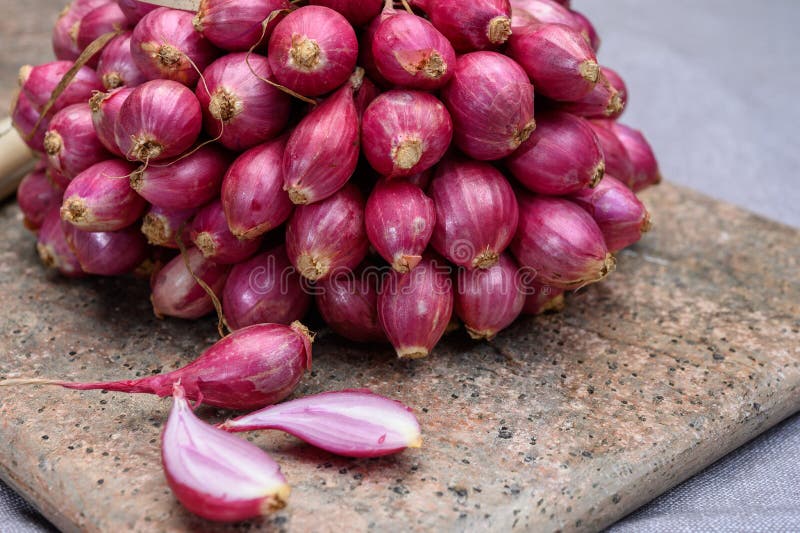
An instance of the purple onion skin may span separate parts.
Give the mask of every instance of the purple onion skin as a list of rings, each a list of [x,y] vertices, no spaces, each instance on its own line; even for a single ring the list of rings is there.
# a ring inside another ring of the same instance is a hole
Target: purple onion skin
[[[39,230],[44,222],[45,216],[55,208],[60,208],[63,196],[64,189],[50,180],[47,175],[46,170],[43,166],[39,166],[23,178],[17,190],[17,202],[24,216],[24,226],[33,231]]]
[[[281,168],[286,142],[285,136],[255,147],[240,155],[229,168],[223,180],[221,195],[222,204],[228,225],[233,235],[240,239],[253,239],[283,224],[290,216],[294,207],[283,187],[283,176]]]
[[[362,144],[364,152],[371,166],[384,177],[404,177],[420,173],[432,167],[443,157],[449,146],[453,135],[453,124],[447,109],[436,97],[424,92],[401,90],[393,90],[380,95],[370,105],[364,114],[362,122]]]
[[[377,457],[398,453],[407,448],[419,448],[422,442],[420,427],[410,408],[398,402],[375,394],[367,389],[330,392],[299,398],[227,421],[219,426],[223,429],[234,432],[269,429],[276,429],[285,431],[317,447],[338,455],[349,457]]]
[[[134,89],[130,87],[121,87],[105,93],[98,92],[90,99],[89,104],[92,115],[92,122],[98,139],[107,150],[114,155],[119,157],[123,157],[123,153],[116,144],[115,131],[115,125],[118,120],[120,110],[124,102]]]
[[[135,87],[149,80],[135,63],[131,54],[130,42],[132,33],[128,31],[119,35],[106,45],[100,55],[97,67],[97,72],[100,76],[105,89],[110,90],[120,87]]]
[[[80,54],[80,50],[71,35],[71,29],[80,21],[80,16],[75,13],[72,4],[68,4],[61,12],[54,26],[51,41],[54,54],[57,60],[74,61]]]
[[[535,128],[533,88],[524,71],[511,59],[496,52],[474,52],[459,57],[453,78],[442,92],[442,98],[451,114],[455,129],[454,141],[458,148],[475,160],[497,160],[509,155],[527,139]]]
[[[521,265],[535,271],[537,283],[562,289],[575,289],[603,279],[615,269],[615,260],[608,250],[602,232],[592,217],[576,204],[567,199],[523,194],[519,196],[520,210],[520,224],[510,249]]]
[[[652,149],[649,143],[641,132],[618,122],[609,121],[605,123],[617,137],[625,148],[633,167],[633,174],[631,187],[636,193],[652,185],[657,185],[662,179],[658,164]]]
[[[577,26],[575,19],[568,9],[555,0],[510,0],[512,11],[513,19],[513,27],[515,28],[526,25],[518,23],[518,19],[528,24],[532,21],[543,23],[551,23],[564,24],[578,31],[580,26]]]
[[[76,41],[79,49],[83,50],[99,37],[109,32],[125,30],[131,27],[129,21],[116,2],[109,2],[94,9],[81,18],[79,23]],[[99,58],[96,54],[87,63],[90,67],[95,68],[98,63]]]
[[[166,80],[148,81],[135,89],[122,104],[115,129],[116,144],[129,160],[151,162],[176,156],[186,151],[195,141],[199,135],[202,127],[202,114],[199,102],[192,91],[177,82]]]
[[[329,327],[340,336],[349,340],[361,343],[388,342],[379,321],[377,308],[378,290],[383,275],[379,269],[372,267],[364,267],[352,272],[343,273],[317,282],[318,291],[315,298],[318,310]]]
[[[597,137],[601,147],[604,157],[606,169],[606,174],[614,177],[631,187],[633,183],[634,171],[632,162],[624,146],[609,126],[610,121],[602,120],[590,120],[589,124]]]
[[[333,274],[356,268],[366,256],[369,245],[365,229],[364,216],[365,203],[363,197],[356,187],[349,184],[332,196],[318,203],[297,207],[287,225],[286,232],[286,246],[289,259],[302,276],[312,281],[321,280]]]
[[[231,150],[242,151],[277,136],[287,125],[290,111],[290,96],[266,83],[256,76],[268,79],[273,78],[267,59],[255,54],[249,56],[249,67],[246,53],[234,53],[223,56],[207,67],[204,72],[205,83],[199,83],[195,91],[203,112],[205,131],[214,138],[219,138],[220,143]]]
[[[197,208],[211,201],[219,195],[222,182],[231,160],[231,155],[219,147],[209,144],[198,149],[190,155],[173,160],[149,165],[133,174],[130,181],[132,188],[153,205],[171,209],[188,209]]]
[[[25,65],[20,69],[19,80],[22,92],[26,95],[27,99],[37,111],[41,111],[50,99],[52,93],[63,77],[73,66],[72,61],[55,61],[31,67]],[[79,68],[73,79],[55,101],[48,113],[53,114],[66,107],[73,104],[87,102],[95,90],[102,90],[102,83],[95,71],[87,66]]]
[[[364,26],[380,14],[384,3],[383,0],[310,0],[308,4],[322,6],[335,10],[341,14],[354,26]]]
[[[141,230],[150,244],[179,250],[176,237],[182,230],[181,239],[183,243],[189,243],[190,239],[188,231],[192,217],[196,214],[196,209],[167,209],[152,205],[143,219]]]
[[[46,267],[57,270],[62,275],[69,278],[79,278],[87,275],[82,271],[79,261],[68,245],[62,226],[59,209],[57,207],[50,210],[46,215],[37,236],[37,251],[42,262]]]
[[[587,118],[602,118],[617,119],[624,110],[627,98],[625,85],[621,78],[606,67],[600,67],[600,74],[594,88],[586,96],[575,102],[564,102],[557,104],[559,109]],[[620,92],[615,85],[620,85],[624,92]],[[610,80],[614,76],[614,83]]]
[[[187,319],[198,319],[214,311],[214,303],[202,287],[198,284],[187,269],[182,255],[178,255],[165,265],[153,278],[151,300],[155,315],[160,318],[166,316]],[[187,248],[186,255],[192,272],[206,283],[216,295],[220,295],[224,286],[228,273],[229,266],[217,264],[205,258],[197,248]]]
[[[382,91],[375,83],[365,76],[364,76],[361,82],[361,85],[355,93],[355,104],[357,111],[359,117],[363,120],[364,113],[371,103],[380,95]]]
[[[200,76],[195,67],[202,72],[219,54],[218,50],[198,32],[192,26],[193,15],[189,12],[165,8],[159,8],[145,15],[134,29],[131,41],[131,53],[137,66],[150,80],[161,79],[172,80],[193,88]]]
[[[353,98],[353,88],[349,85],[345,85],[306,115],[290,134],[284,154],[282,164],[284,187],[294,204],[311,204],[329,197],[341,189],[355,171],[358,162],[360,129],[358,113]]]
[[[96,133],[92,118],[92,111],[86,103],[69,105],[55,114],[49,124],[43,143],[49,164],[58,170],[68,178],[73,178],[89,167],[112,157],[101,142]]]
[[[61,208],[61,217],[65,221],[84,231],[98,232],[103,231],[117,231],[133,224],[143,213],[147,203],[130,188],[127,177],[134,169],[133,165],[121,160],[112,159],[95,164],[82,172],[71,181],[64,194],[64,199]]]
[[[378,316],[385,333],[401,359],[415,359],[427,357],[446,331],[453,312],[453,288],[446,263],[426,257],[415,269],[404,275],[392,270],[384,282],[378,301]]]
[[[525,304],[522,310],[522,314],[535,316],[550,312],[555,312],[562,311],[565,307],[564,290],[547,286],[542,286],[532,282],[527,288],[528,295],[526,297]]]
[[[319,96],[329,92],[346,82],[355,68],[358,52],[358,42],[353,28],[341,14],[329,8],[320,6],[306,6],[295,10],[278,23],[271,35],[268,48],[268,57],[271,69],[278,82],[292,90],[307,96]]]
[[[460,52],[466,52],[491,48],[496,48],[504,44],[511,34],[511,8],[509,0],[474,0],[466,3],[460,0],[414,0],[413,5],[418,6],[426,13],[435,27],[452,43],[454,48]]]
[[[601,40],[594,26],[588,18],[580,12],[572,9],[571,13],[573,17],[575,25],[581,29],[577,30],[587,39],[587,41],[595,52],[597,52],[601,44]]]
[[[83,271],[89,274],[104,276],[118,276],[131,272],[147,258],[148,248],[144,238],[138,228],[132,226],[119,231],[109,232],[83,232],[71,224],[63,223],[66,240],[77,258]]]
[[[174,386],[174,400],[172,409],[162,434],[161,449],[162,465],[168,484],[176,497],[187,510],[207,520],[215,522],[236,522],[259,517],[284,507],[289,496],[290,488],[277,463],[261,449],[245,440],[236,438],[204,422],[198,418],[185,398],[183,387],[178,382]]]
[[[373,52],[373,43],[375,34],[383,20],[381,16],[376,16],[362,31],[359,38],[359,48],[358,65],[365,69],[367,76],[383,89],[391,88],[393,83],[384,78],[378,69]]]
[[[502,254],[497,264],[487,269],[459,270],[457,276],[457,289],[455,295],[455,313],[463,321],[470,336],[477,340],[482,339],[491,340],[502,330],[510,326],[520,314],[526,299],[519,264],[508,254]]]
[[[612,252],[616,252],[634,244],[640,240],[643,234],[651,228],[650,215],[645,207],[632,190],[623,183],[612,176],[607,176],[593,189],[586,189],[574,195],[570,198],[587,211],[594,219],[603,234],[608,249]]]
[[[370,242],[379,254],[397,271],[403,273],[413,269],[422,260],[422,255],[430,242],[436,223],[436,212],[433,201],[417,186],[401,180],[381,180],[374,188],[367,202],[365,214],[366,230]]]
[[[241,240],[231,233],[226,220],[221,201],[217,200],[208,204],[199,210],[192,222],[190,234],[192,242],[200,249],[206,258],[221,264],[235,264],[245,260],[255,254],[260,246],[262,239],[258,238],[247,240]]]
[[[136,0],[117,0],[120,8],[125,14],[130,24],[135,25],[148,13],[158,8],[159,6]]]
[[[435,28],[429,21],[409,13],[392,10],[384,10],[381,21],[372,36],[372,58],[381,77],[397,87],[421,90],[435,90],[444,86],[451,79],[456,63],[456,55],[450,41]]]
[[[518,62],[528,75],[535,87],[537,94],[559,101],[573,101],[581,99],[591,92],[599,78],[599,68],[594,52],[580,34],[569,27],[559,24],[534,24],[516,30],[510,39],[507,52],[511,58]]]
[[[433,248],[456,265],[467,268],[487,268],[494,265],[513,238],[517,228],[519,213],[516,199],[511,186],[502,174],[492,166],[486,163],[451,158],[444,161],[439,167],[428,190],[436,209],[436,224],[431,241]]]
[[[284,246],[279,246],[234,266],[227,279],[223,293],[223,307],[228,324],[234,330],[261,323],[289,324],[304,317],[311,306],[311,296],[302,285],[300,276],[289,261]]]
[[[559,112],[542,112],[537,115],[538,123],[537,128],[526,142],[506,160],[506,166],[517,180],[528,189],[537,193],[558,196],[573,193],[588,187],[594,187],[603,178],[605,171],[605,162],[602,149],[592,128],[586,120],[567,113]]]
[[[210,406],[234,410],[253,410],[281,401],[294,390],[305,372],[311,368],[311,350],[312,338],[307,328],[298,322],[288,326],[273,324],[260,324],[233,332],[213,345],[190,364],[168,373],[147,376],[139,379],[107,382],[67,382],[55,380],[17,380],[17,384],[42,384],[53,385],[75,390],[107,390],[117,392],[154,394],[163,397],[171,395],[174,384],[179,383],[185,390],[187,398]]]
[[[254,46],[260,46],[268,41],[275,27],[282,19],[284,14],[275,15],[268,25],[265,32],[261,24],[274,12],[285,10],[287,13],[291,5],[285,0],[265,0],[258,2],[247,0],[201,0],[198,12],[193,21],[195,29],[215,45],[230,52],[247,51]]]
[[[44,139],[45,133],[49,125],[50,119],[46,118],[42,119],[38,126],[35,133],[31,135],[39,119],[40,115],[28,98],[23,92],[18,92],[12,97],[11,110],[11,117],[13,125],[25,143],[30,149],[40,153],[44,152]]]

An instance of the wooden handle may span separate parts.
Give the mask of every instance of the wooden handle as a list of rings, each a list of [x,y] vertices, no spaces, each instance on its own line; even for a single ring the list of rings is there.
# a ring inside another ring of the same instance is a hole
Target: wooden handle
[[[0,132],[4,132],[0,137],[0,202],[14,193],[21,179],[32,167],[35,161],[32,152],[25,144],[17,132],[11,125],[10,117],[0,121]]]

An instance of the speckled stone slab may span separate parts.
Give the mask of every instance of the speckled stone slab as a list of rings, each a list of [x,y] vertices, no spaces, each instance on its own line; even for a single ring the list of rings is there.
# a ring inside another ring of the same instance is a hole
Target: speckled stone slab
[[[346,524],[353,531],[550,530],[595,530],[613,522],[800,408],[800,233],[668,184],[646,194],[657,229],[619,259],[619,270],[605,282],[572,295],[565,313],[522,321],[490,343],[471,343],[463,332],[452,334],[429,360],[399,362],[382,346],[353,347],[325,334],[314,347],[314,368],[299,388],[298,395],[348,387],[368,387],[416,407],[424,432],[424,447],[391,458],[362,460],[336,458],[276,432],[248,435],[279,461],[294,490],[288,508],[270,518],[236,526],[215,527],[192,517],[180,507],[167,489],[159,463],[159,432],[169,407],[169,400],[112,393],[67,391],[39,387],[0,391],[0,475],[27,496],[55,524],[67,531],[336,531]],[[66,281],[45,274],[35,256],[32,237],[23,231],[15,204],[0,209],[0,377],[15,375],[57,377],[76,380],[124,378],[168,370],[184,364],[214,340],[214,322],[158,321],[149,310],[146,283],[111,279]],[[219,421],[226,413],[206,408],[202,415]]]

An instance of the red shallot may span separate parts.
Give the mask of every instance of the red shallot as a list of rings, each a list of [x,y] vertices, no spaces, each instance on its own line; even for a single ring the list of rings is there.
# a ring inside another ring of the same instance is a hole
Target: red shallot
[[[215,45],[227,51],[246,51],[268,40],[275,27],[282,18],[284,12],[289,13],[290,3],[286,0],[263,0],[256,2],[249,0],[201,0],[197,13],[194,17],[193,22],[194,28]],[[263,24],[270,19],[265,30]]]
[[[318,281],[316,285],[318,291],[315,298],[318,310],[329,327],[341,337],[357,342],[386,342],[386,338],[379,320],[377,306],[379,288],[384,273],[376,267],[365,266],[354,271],[346,272]]]
[[[64,191],[62,187],[54,183],[47,175],[44,165],[39,165],[23,178],[17,190],[17,202],[24,216],[24,225],[29,229],[35,231],[41,227],[47,214],[55,207],[60,207]]]
[[[175,249],[179,248],[176,237],[182,231],[181,238],[184,243],[189,242],[188,227],[189,229],[191,219],[196,212],[196,209],[174,209],[152,206],[144,217],[142,223],[141,231],[145,236],[150,244]]]
[[[240,239],[231,233],[226,220],[221,201],[216,200],[201,208],[195,216],[192,222],[190,233],[191,240],[203,254],[206,258],[221,264],[235,264],[245,260],[255,254],[261,243],[260,237],[247,240]]]
[[[50,99],[52,94],[65,75],[73,66],[72,61],[55,61],[32,67],[28,65],[21,67],[18,80],[22,91],[26,95],[28,100],[37,111],[42,111]],[[48,113],[54,113],[69,105],[87,102],[93,91],[102,90],[102,83],[95,71],[87,66],[83,66],[77,70],[74,77],[66,86],[63,91],[54,101]]]
[[[215,309],[213,301],[205,289],[197,283],[195,276],[204,282],[216,296],[221,294],[228,272],[228,265],[219,265],[205,258],[197,248],[192,247],[174,258],[156,273],[152,281],[151,301],[155,315],[159,317],[167,316],[186,319],[197,319],[210,313]]]
[[[130,43],[132,34],[130,31],[120,34],[107,44],[100,55],[97,67],[97,71],[106,90],[111,90],[122,86],[135,87],[143,83],[148,79],[133,60]]]
[[[634,191],[639,191],[661,182],[661,176],[656,158],[649,143],[641,132],[618,122],[609,121],[605,123],[617,137],[625,148],[633,166],[633,174],[631,186]]]
[[[67,106],[54,115],[48,126],[43,142],[49,165],[55,168],[68,178],[73,178],[81,172],[93,165],[112,157],[98,137],[94,127],[91,108],[85,103]]]
[[[66,240],[58,207],[54,207],[46,215],[37,236],[37,252],[42,262],[46,267],[57,270],[61,275],[71,278],[85,277],[77,258],[70,248]]]
[[[450,40],[456,50],[460,52],[465,52],[500,47],[511,35],[511,7],[508,0],[473,0],[466,2],[459,0],[414,0],[412,5],[420,7],[428,16],[435,27]]]
[[[131,87],[122,87],[108,92],[96,92],[89,101],[89,106],[91,111],[92,121],[97,137],[102,144],[108,151],[117,156],[122,157],[123,153],[116,144],[115,131],[115,126],[118,120],[120,110],[124,102],[134,89]]]
[[[77,258],[83,271],[89,274],[104,276],[117,276],[131,272],[147,258],[147,245],[143,236],[137,228],[132,226],[118,231],[92,232],[83,231],[71,224],[63,224],[65,236],[71,249]]]

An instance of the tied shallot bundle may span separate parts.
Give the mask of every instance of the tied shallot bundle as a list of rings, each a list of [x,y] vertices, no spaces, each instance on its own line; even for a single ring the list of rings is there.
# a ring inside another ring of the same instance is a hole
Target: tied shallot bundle
[[[652,148],[641,132],[618,121],[629,99],[622,75],[598,61],[598,31],[565,0],[407,0],[311,0],[300,4],[283,0],[200,0],[196,13],[130,0],[75,0],[58,18],[51,38],[56,61],[21,68],[11,111],[13,124],[40,161],[18,188],[19,205],[44,265],[66,277],[131,275],[149,269],[152,307],[156,317],[195,320],[215,312],[231,333],[185,367],[163,374],[121,381],[5,380],[4,385],[30,383],[173,396],[173,409],[163,433],[163,470],[177,498],[190,510],[210,520],[232,521],[256,517],[285,505],[289,491],[286,477],[264,452],[196,418],[187,400],[235,410],[263,408],[287,398],[311,365],[311,334],[300,323],[313,307],[334,332],[352,341],[391,345],[400,359],[417,359],[434,353],[437,342],[460,321],[471,338],[490,341],[520,317],[563,309],[567,292],[602,280],[615,271],[617,252],[638,242],[651,226],[650,214],[637,193],[662,179]],[[321,394],[280,404],[222,423],[227,432],[277,428],[333,453],[357,457],[379,456],[420,445],[419,424],[406,406],[363,390]]]
[[[156,316],[195,319],[216,311],[231,331],[268,321],[286,324],[303,319],[314,303],[333,331],[354,341],[392,343],[401,357],[427,356],[456,315],[473,338],[492,339],[521,315],[563,306],[565,292],[605,279],[615,268],[617,252],[636,243],[651,226],[650,214],[636,193],[662,179],[653,151],[641,132],[618,122],[629,97],[622,75],[598,60],[599,36],[590,20],[557,0],[407,0],[311,0],[298,6],[286,0],[202,0],[195,14],[135,0],[76,0],[59,18],[52,36],[57,61],[22,68],[12,114],[14,124],[42,161],[19,189],[26,226],[39,233],[41,257],[67,276],[125,274],[156,258],[151,298]],[[86,45],[109,30],[117,33],[65,84],[59,82]]]

